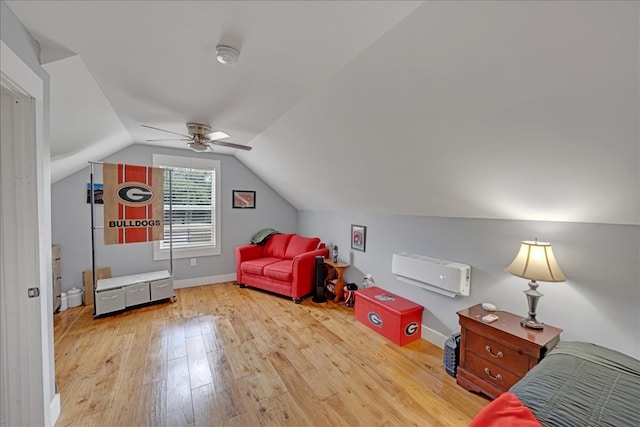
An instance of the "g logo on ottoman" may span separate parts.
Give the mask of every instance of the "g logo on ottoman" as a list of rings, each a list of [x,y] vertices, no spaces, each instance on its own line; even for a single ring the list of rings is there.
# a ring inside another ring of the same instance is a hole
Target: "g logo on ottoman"
[[[381,327],[383,323],[382,319],[377,313],[373,312],[369,312],[368,314],[368,318],[371,323],[372,324],[377,327]]]
[[[406,325],[404,332],[405,332],[405,335],[410,336],[414,335],[418,330],[419,328],[419,326],[417,322],[412,322]]]

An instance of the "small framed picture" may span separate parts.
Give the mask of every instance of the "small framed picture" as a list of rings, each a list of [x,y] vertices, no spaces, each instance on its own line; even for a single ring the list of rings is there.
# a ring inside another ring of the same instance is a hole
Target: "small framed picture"
[[[99,183],[94,183],[93,185],[94,203],[97,204],[104,204],[103,199],[103,184]],[[90,191],[91,184],[87,182],[87,192],[86,203],[91,203],[91,189]]]
[[[256,205],[256,191],[233,190],[233,202],[232,207],[242,209],[255,209]]]
[[[366,226],[356,225],[351,224],[351,249],[364,252],[366,251]]]

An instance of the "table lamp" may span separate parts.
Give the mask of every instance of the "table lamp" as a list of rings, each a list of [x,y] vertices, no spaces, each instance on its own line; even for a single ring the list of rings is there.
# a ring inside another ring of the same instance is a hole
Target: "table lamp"
[[[537,281],[556,282],[560,282],[565,280],[565,276],[559,267],[553,254],[552,248],[550,243],[536,241],[523,241],[516,257],[504,270],[521,278],[529,279],[529,289],[523,291],[527,296],[529,309],[527,318],[521,320],[521,325],[534,329],[543,329],[544,325],[536,319],[536,310],[539,298],[544,295],[536,289],[539,287]]]

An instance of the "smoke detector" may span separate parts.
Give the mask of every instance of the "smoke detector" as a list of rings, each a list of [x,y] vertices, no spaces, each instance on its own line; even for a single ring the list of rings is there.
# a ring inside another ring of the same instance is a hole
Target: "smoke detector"
[[[235,64],[238,60],[239,55],[239,51],[232,47],[224,45],[218,45],[216,48],[216,58],[221,64],[226,65],[231,65]]]

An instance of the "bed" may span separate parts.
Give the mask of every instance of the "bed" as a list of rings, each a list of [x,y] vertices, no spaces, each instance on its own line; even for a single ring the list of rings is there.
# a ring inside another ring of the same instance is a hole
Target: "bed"
[[[512,425],[525,426],[533,425],[569,427],[607,426],[616,427],[640,427],[640,361],[624,354],[594,344],[579,342],[560,342],[544,359],[506,393],[500,396],[480,411],[469,426],[477,427],[500,426]]]

